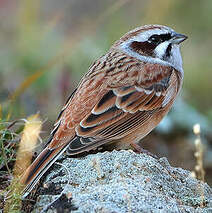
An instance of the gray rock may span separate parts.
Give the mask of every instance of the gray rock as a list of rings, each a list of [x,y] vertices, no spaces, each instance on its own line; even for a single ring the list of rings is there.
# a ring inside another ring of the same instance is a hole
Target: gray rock
[[[179,168],[174,168],[170,166],[166,158],[162,158],[158,160],[145,154],[137,154],[131,151],[126,151],[116,151],[92,154],[79,158],[67,158],[62,161],[62,166],[55,165],[51,171],[47,176],[45,180],[44,188],[40,189],[40,194],[33,212],[60,212],[91,213],[97,212],[106,213],[119,213],[130,212],[134,213],[145,212],[159,213],[170,212],[203,212],[207,213],[212,212],[212,189],[206,184],[192,178],[190,172]],[[201,202],[204,207],[201,207]]]

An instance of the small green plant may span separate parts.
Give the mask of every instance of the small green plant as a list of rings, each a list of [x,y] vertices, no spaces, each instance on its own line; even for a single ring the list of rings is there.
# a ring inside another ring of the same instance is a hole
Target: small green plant
[[[0,122],[0,176],[6,172],[7,172],[11,175],[11,165],[14,163],[15,159],[16,151],[17,147],[17,143],[20,139],[20,134],[22,133],[24,125],[20,123],[17,129],[12,129],[12,128],[17,122],[17,121],[10,123],[12,122],[6,122],[5,120],[1,119]],[[6,171],[5,170],[6,167]]]

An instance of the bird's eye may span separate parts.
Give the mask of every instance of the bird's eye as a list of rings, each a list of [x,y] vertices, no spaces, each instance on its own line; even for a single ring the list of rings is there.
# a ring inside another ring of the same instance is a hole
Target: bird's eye
[[[147,40],[151,43],[158,44],[162,41],[160,35],[153,35]]]

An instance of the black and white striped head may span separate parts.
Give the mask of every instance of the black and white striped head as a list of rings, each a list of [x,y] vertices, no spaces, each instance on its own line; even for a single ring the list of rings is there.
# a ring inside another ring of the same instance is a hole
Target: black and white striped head
[[[115,43],[114,47],[118,48],[125,52],[131,56],[138,58],[140,60],[145,61],[151,63],[160,63],[166,65],[170,65],[177,69],[177,70],[182,71],[182,61],[179,44],[185,40],[187,36],[177,33],[172,29],[168,27],[159,25],[147,25],[135,29],[129,32],[123,36],[120,40]]]

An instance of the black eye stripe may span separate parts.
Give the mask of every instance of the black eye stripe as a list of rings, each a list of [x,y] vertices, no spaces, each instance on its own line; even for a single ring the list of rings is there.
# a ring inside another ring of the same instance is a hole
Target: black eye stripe
[[[156,34],[151,36],[148,40],[150,43],[161,43],[170,39],[171,39],[171,34],[169,33],[165,34],[159,34],[161,35]]]

